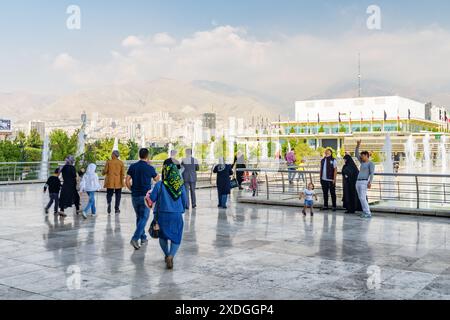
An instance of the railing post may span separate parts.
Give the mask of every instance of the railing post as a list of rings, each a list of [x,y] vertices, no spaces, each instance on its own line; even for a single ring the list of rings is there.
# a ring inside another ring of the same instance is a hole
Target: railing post
[[[269,200],[269,185],[267,172],[266,170],[265,176],[266,182],[266,186],[267,200]]]
[[[446,190],[445,183],[443,183],[444,198],[444,205],[447,201],[446,200]]]
[[[15,162],[14,167],[14,176],[13,181],[16,181],[16,171],[17,165]]]
[[[418,177],[416,174],[415,178],[416,186],[416,193],[417,205],[417,209],[420,209],[420,203],[419,190],[419,186]]]
[[[382,197],[382,189],[381,182],[379,179],[379,191],[380,201],[383,200]]]
[[[285,192],[285,183],[284,176],[283,172],[281,172],[282,184],[282,190],[284,194]]]

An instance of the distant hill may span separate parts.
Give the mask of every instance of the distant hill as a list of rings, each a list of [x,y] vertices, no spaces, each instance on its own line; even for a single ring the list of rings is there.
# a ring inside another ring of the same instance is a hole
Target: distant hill
[[[248,119],[260,115],[273,120],[277,119],[279,114],[284,118],[288,116],[292,117],[294,113],[294,101],[288,102],[271,96],[267,94],[255,92],[217,82],[200,80],[191,82],[186,82],[170,79],[162,78],[157,80],[121,85],[114,85],[76,92],[58,97],[33,94],[20,92],[14,93],[0,93],[0,118],[10,118],[16,122],[25,122],[32,119],[50,120],[59,119],[78,119],[83,109],[89,114],[97,112],[104,117],[120,118],[126,116],[132,116],[151,112],[166,111],[179,118],[198,116],[213,109],[220,117],[236,116]],[[450,84],[444,84],[439,88],[433,88],[433,92],[417,88],[395,86],[386,82],[381,82],[367,79],[362,81],[362,96],[368,96],[399,95],[422,102],[432,102],[439,105],[450,106]],[[310,96],[297,96],[296,100],[332,98],[345,98],[357,96],[357,82],[344,82],[325,88],[323,92]]]
[[[249,118],[254,115],[261,115],[275,120],[278,115],[278,106],[244,90],[212,82],[200,81],[188,83],[170,79],[160,79],[153,81],[104,87],[90,90],[81,91],[54,99],[48,99],[38,103],[25,103],[19,107],[25,112],[16,113],[17,108],[10,108],[6,110],[5,114],[13,114],[21,120],[38,119],[69,119],[78,118],[84,109],[88,114],[96,112],[105,117],[120,117],[137,115],[151,112],[166,111],[181,117],[190,116],[197,116],[203,113],[213,110],[222,117],[235,116]]]
[[[16,122],[20,120],[30,120],[29,116],[31,112],[32,113],[37,114],[37,118],[34,119],[40,119],[39,112],[43,108],[51,104],[58,99],[56,96],[34,94],[22,92],[6,93],[0,92],[0,118],[5,118],[10,119]]]

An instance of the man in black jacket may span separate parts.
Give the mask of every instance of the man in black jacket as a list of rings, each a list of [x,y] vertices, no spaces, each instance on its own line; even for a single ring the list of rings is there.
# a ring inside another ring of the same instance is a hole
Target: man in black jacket
[[[326,149],[324,158],[321,160],[320,175],[322,190],[323,190],[324,204],[322,210],[329,210],[328,203],[328,193],[332,194],[331,195],[332,201],[332,208],[333,212],[336,211],[337,204],[336,203],[336,190],[337,168],[337,162],[335,158],[334,160],[333,154],[331,149]]]

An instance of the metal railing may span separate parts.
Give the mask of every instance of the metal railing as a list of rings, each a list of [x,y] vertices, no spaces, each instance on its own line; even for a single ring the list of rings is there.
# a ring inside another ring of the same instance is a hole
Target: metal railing
[[[376,173],[370,190],[368,190],[368,196],[369,202],[373,205],[379,205],[406,208],[450,210],[450,175],[432,174],[388,173]],[[315,185],[316,194],[323,199],[323,195],[320,182],[320,171],[296,171],[267,169],[238,169],[238,171],[248,172],[247,177],[251,177],[253,172],[258,173],[257,177],[258,183],[257,197],[269,200],[294,201],[299,199],[299,194],[306,188],[308,183],[311,182]],[[338,204],[342,203],[343,189],[342,175],[339,171],[337,178],[336,186],[337,200]],[[243,192],[241,197],[252,197],[252,194]],[[245,186],[249,184],[249,178],[242,184]]]
[[[32,182],[41,181],[39,178],[41,170],[43,170],[41,162],[0,162],[0,182]],[[199,163],[200,171],[197,172],[198,180],[201,183],[206,183],[210,184],[214,183],[212,173],[213,165],[205,163]],[[65,164],[64,162],[52,161],[47,164],[47,169],[44,168],[45,172],[49,175],[57,168]],[[97,173],[101,176],[106,163],[106,161],[100,161],[96,163],[97,165]],[[163,161],[151,161],[151,163],[160,174],[162,167]],[[126,169],[132,164],[137,161],[124,161]]]

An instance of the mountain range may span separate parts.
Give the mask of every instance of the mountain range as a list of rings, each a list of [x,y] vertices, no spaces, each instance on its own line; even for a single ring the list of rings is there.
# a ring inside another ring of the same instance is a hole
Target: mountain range
[[[121,118],[127,116],[136,116],[140,114],[162,111],[170,112],[174,117],[195,117],[207,112],[213,111],[223,117],[234,116],[249,118],[254,115],[259,115],[273,119],[277,119],[279,106],[272,101],[266,100],[251,92],[218,83],[206,81],[183,82],[171,79],[159,79],[153,81],[111,86],[81,91],[58,97],[27,94],[0,94],[1,117],[11,117],[14,121],[23,122],[33,119],[48,120],[79,118],[80,114],[84,111],[89,115],[96,111],[103,117]]]
[[[34,94],[22,92],[8,93],[0,93],[0,118],[8,118],[19,123],[35,119],[50,120],[78,119],[82,112],[86,111],[88,116],[97,111],[101,117],[121,118],[127,116],[135,116],[145,113],[164,111],[171,113],[174,118],[195,117],[207,112],[214,111],[221,117],[235,116],[249,119],[253,116],[262,116],[274,120],[280,115],[284,118],[291,117],[294,113],[294,101],[289,101],[252,91],[217,82],[201,80],[189,82],[185,82],[172,79],[163,78],[152,81],[138,82],[121,85],[112,85],[94,89],[80,91],[60,96]],[[362,90],[363,96],[399,95],[419,101],[450,105],[450,91],[444,86],[433,93],[423,90],[396,86],[371,80],[364,80]],[[355,83],[345,82],[325,89],[321,94],[304,97],[298,96],[298,100],[307,99],[356,97],[357,93],[357,87]]]

